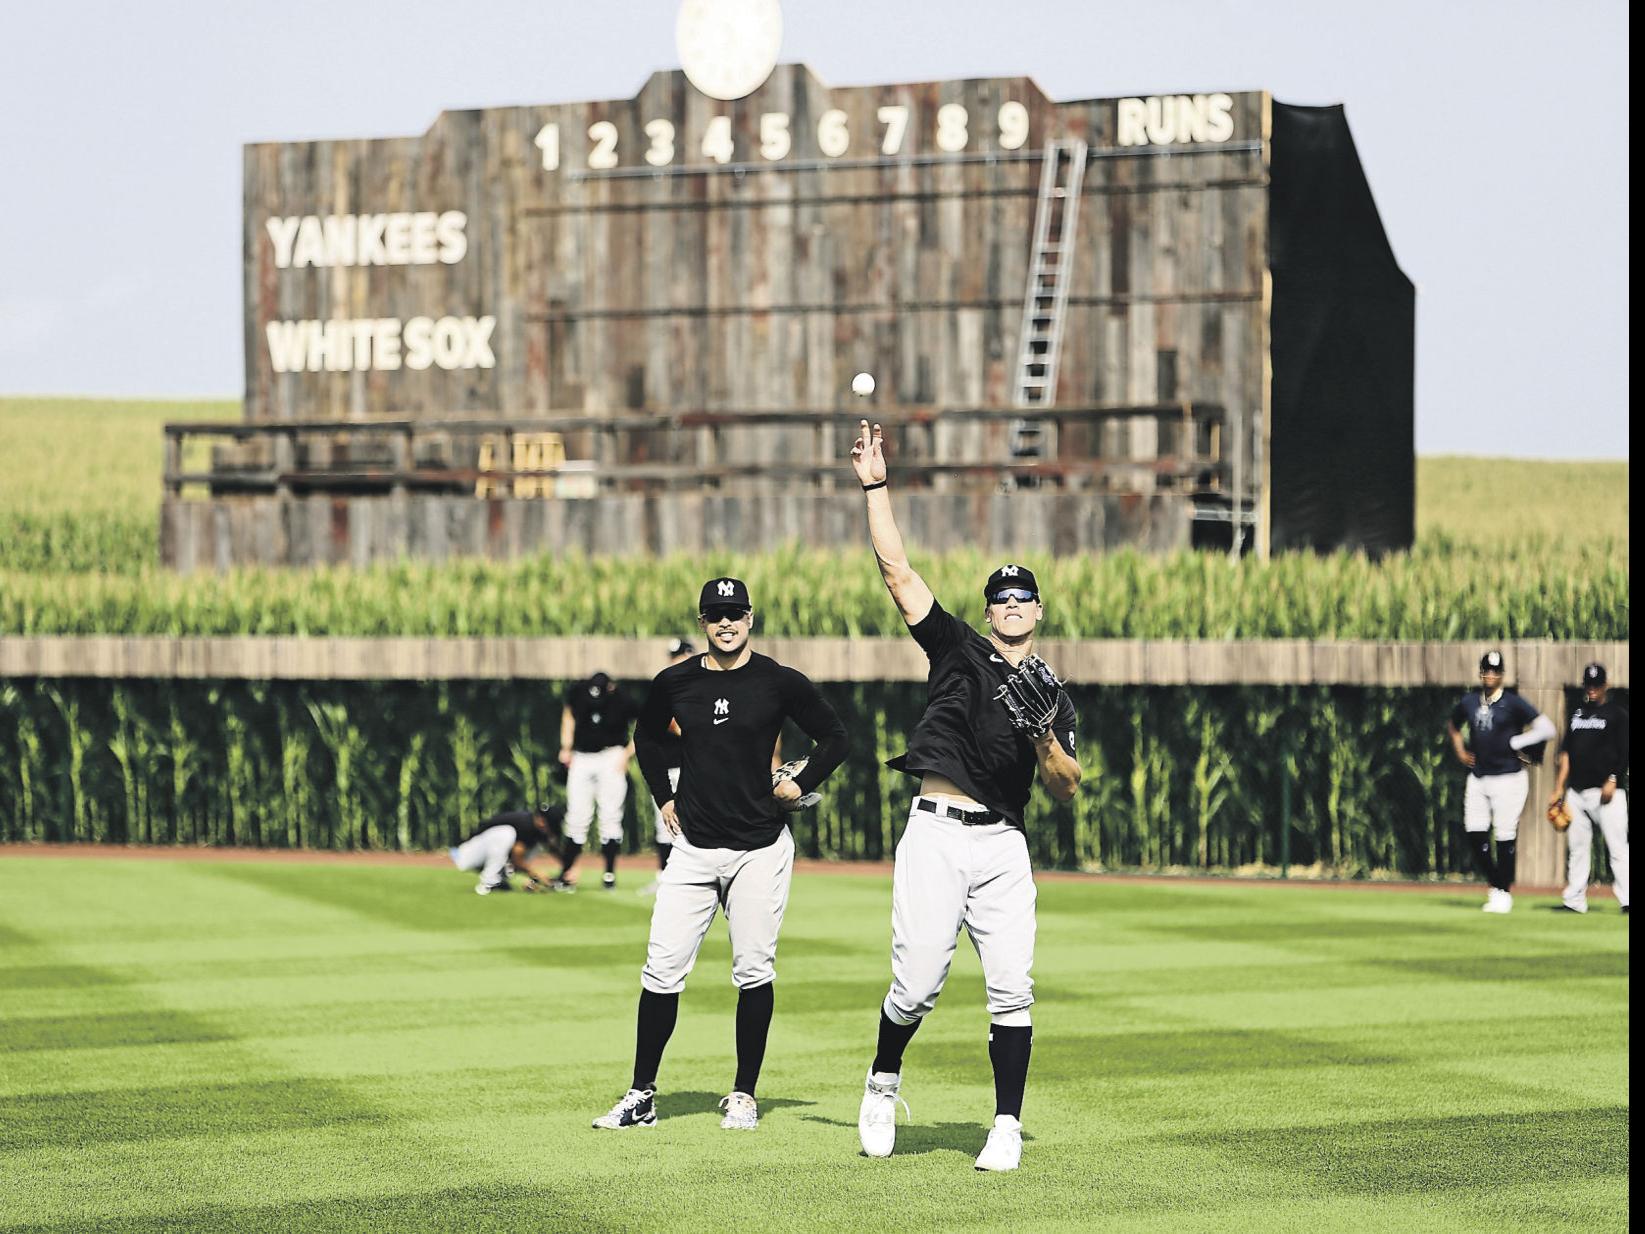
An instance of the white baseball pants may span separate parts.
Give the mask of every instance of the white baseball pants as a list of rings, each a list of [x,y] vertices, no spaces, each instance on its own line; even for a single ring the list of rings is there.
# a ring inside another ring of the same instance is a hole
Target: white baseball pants
[[[600,842],[621,841],[623,809],[628,789],[625,747],[615,746],[596,752],[574,752],[568,769],[567,800],[564,833],[579,848],[585,843],[597,809]]]
[[[668,865],[660,872],[641,986],[657,994],[681,992],[718,907],[725,909],[733,955],[732,978],[738,988],[752,988],[775,980],[774,962],[778,936],[790,889],[795,848],[791,832],[785,826],[777,840],[767,847],[751,850],[694,847],[682,836],[675,839]]]
[[[1036,893],[1024,832],[1004,822],[971,826],[914,808],[895,853],[892,907],[892,983],[882,1008],[891,1020],[907,1025],[931,1012],[949,973],[961,927],[967,931],[982,963],[992,1023],[1028,1026],[1033,999],[1031,974],[1036,934]]]
[[[1600,803],[1601,788],[1583,790],[1567,789],[1566,804],[1573,819],[1567,834],[1568,856],[1568,882],[1563,894],[1563,904],[1579,911],[1586,911],[1586,900],[1592,861],[1593,830],[1596,824],[1603,834],[1613,874],[1613,888],[1619,905],[1629,905],[1628,840],[1628,818],[1626,790],[1617,789],[1609,803]]]
[[[1519,822],[1529,791],[1529,774],[1523,769],[1516,772],[1490,776],[1467,776],[1464,805],[1464,827],[1466,832],[1477,833],[1494,828],[1497,841],[1515,841]]]
[[[661,809],[654,806],[656,843],[660,846],[673,845],[677,839],[664,822]],[[677,792],[679,785],[681,769],[677,767],[668,769],[668,775],[670,786]]]
[[[450,856],[457,868],[464,870],[479,870],[481,885],[491,885],[500,880],[517,837],[513,827],[500,824],[489,828],[450,850]]]

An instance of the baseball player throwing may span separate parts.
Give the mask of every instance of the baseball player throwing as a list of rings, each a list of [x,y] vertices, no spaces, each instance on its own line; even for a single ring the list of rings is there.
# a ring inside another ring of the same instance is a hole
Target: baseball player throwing
[[[748,643],[753,619],[751,599],[742,580],[720,577],[705,584],[698,609],[709,651],[659,672],[637,720],[636,745],[642,774],[676,842],[656,893],[638,1011],[634,1070],[630,1090],[593,1126],[607,1130],[654,1125],[656,1082],[663,1052],[676,1023],[679,996],[717,909],[724,908],[733,952],[733,979],[739,990],[735,1029],[737,1072],[721,1127],[753,1131],[759,1123],[755,1093],[772,1015],[775,951],[791,883],[794,843],[784,819],[840,764],[848,748],[845,728],[818,690],[804,675],[750,649]],[[806,766],[774,783],[771,760],[784,720],[791,719],[817,744]],[[672,721],[678,728],[679,787],[670,784],[667,739]]]
[[[1478,869],[1491,887],[1482,911],[1504,915],[1512,910],[1511,888],[1515,878],[1517,829],[1529,791],[1529,777],[1518,752],[1558,736],[1553,724],[1520,695],[1504,691],[1504,659],[1499,651],[1490,651],[1480,661],[1481,689],[1467,693],[1453,708],[1447,731],[1457,759],[1469,772],[1464,801],[1464,827],[1468,846]],[[1495,860],[1491,852],[1492,830],[1497,840]],[[1466,743],[1461,732],[1465,726],[1469,730]]]
[[[993,572],[984,586],[986,637],[943,609],[908,561],[889,499],[881,427],[864,421],[850,454],[865,495],[869,533],[883,579],[913,637],[929,658],[928,703],[904,754],[889,764],[921,780],[895,855],[892,909],[892,982],[880,1010],[877,1052],[867,1074],[858,1130],[864,1154],[883,1158],[893,1151],[903,1052],[944,985],[962,925],[970,935],[983,966],[991,1022],[988,1051],[995,1075],[995,1121],[975,1165],[980,1171],[1017,1169],[1022,1151],[1021,1111],[1032,1040],[1031,1016],[1036,896],[1022,819],[1036,769],[1053,797],[1066,801],[1076,793],[1082,773],[1074,756],[1076,713],[1061,685],[1033,652],[1034,631],[1043,614],[1036,579],[1027,568],[1009,563]]]

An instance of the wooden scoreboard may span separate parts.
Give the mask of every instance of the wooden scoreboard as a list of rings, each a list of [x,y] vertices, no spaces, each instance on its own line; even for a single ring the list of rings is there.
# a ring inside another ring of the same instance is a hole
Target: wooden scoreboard
[[[843,456],[860,414],[886,423],[910,538],[931,548],[966,542],[1066,552],[1243,541],[1245,548],[1398,547],[1410,541],[1412,295],[1378,223],[1340,108],[1289,108],[1256,91],[1053,101],[1026,77],[834,88],[803,66],[712,57],[712,45],[692,71],[658,71],[632,99],[444,112],[421,137],[256,144],[245,149],[245,416],[204,473],[183,467],[193,426],[172,426],[162,543],[175,566],[578,550],[609,553],[861,539]],[[876,377],[872,399],[850,393],[855,372]]]

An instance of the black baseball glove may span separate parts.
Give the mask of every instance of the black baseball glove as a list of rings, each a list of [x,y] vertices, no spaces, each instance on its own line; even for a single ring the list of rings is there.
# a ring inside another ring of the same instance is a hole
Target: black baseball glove
[[[1006,708],[1011,726],[1028,737],[1038,738],[1049,731],[1056,717],[1062,684],[1048,664],[1037,656],[1029,655],[1003,682],[993,697]]]

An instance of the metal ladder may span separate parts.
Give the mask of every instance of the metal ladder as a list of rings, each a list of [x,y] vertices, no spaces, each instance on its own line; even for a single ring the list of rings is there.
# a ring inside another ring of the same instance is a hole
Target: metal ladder
[[[1021,328],[1013,406],[1020,408],[1048,407],[1054,404],[1063,321],[1076,238],[1079,199],[1087,155],[1087,143],[1079,140],[1053,140],[1046,144]],[[1013,459],[1035,459],[1047,457],[1050,445],[1048,427],[1044,422],[1021,419],[1012,421],[1007,442]]]

